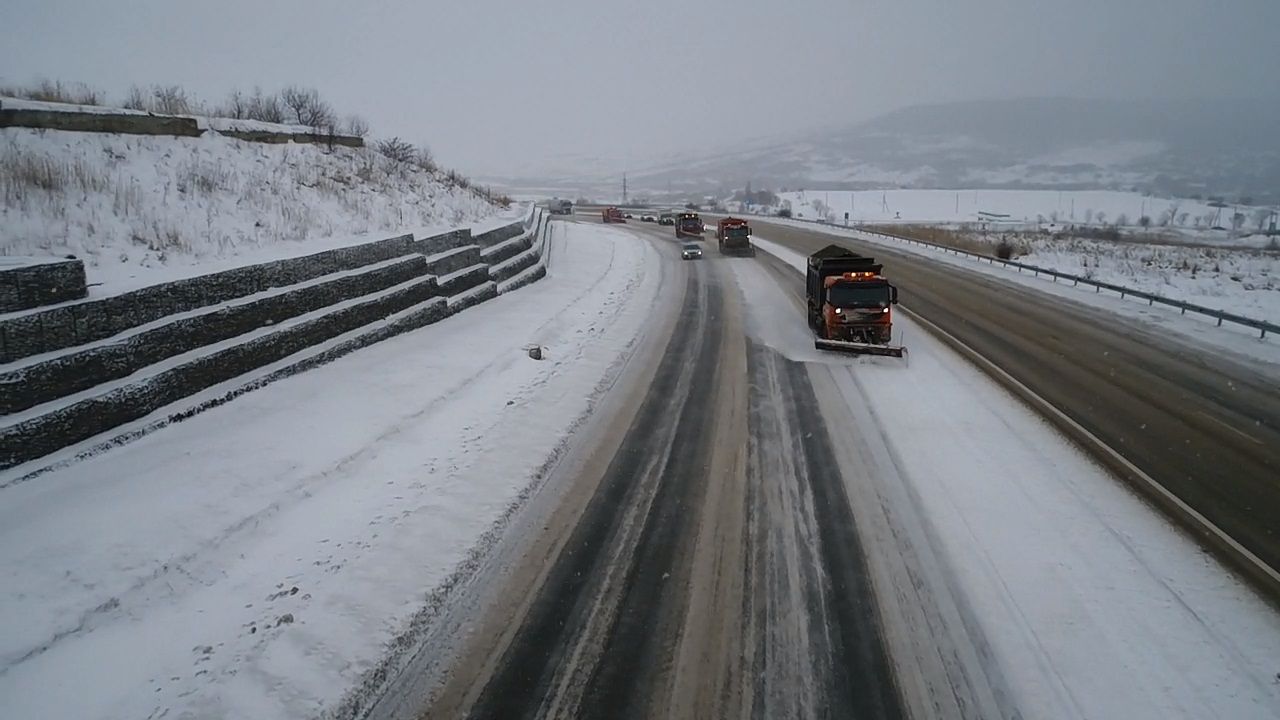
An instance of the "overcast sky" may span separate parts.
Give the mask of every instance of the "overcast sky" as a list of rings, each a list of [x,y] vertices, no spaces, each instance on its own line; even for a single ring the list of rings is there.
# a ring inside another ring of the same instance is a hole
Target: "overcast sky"
[[[180,84],[204,98],[220,99],[233,87],[275,89],[290,82],[317,87],[339,110],[364,114],[380,137],[395,135],[429,145],[440,160],[472,174],[500,174],[555,167],[563,156],[614,158],[632,167],[673,151],[860,120],[904,105],[953,99],[1024,96],[1139,97],[1280,97],[1280,0],[735,0],[619,2],[580,0],[347,1],[309,0],[0,0],[0,74],[7,83],[45,78],[87,82],[120,97],[131,84]]]

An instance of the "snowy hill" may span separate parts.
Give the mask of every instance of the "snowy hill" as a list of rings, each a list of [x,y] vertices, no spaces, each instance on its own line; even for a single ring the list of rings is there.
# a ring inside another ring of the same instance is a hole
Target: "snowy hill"
[[[840,125],[787,138],[745,142],[672,161],[656,161],[647,168],[632,168],[628,174],[632,191],[677,191],[697,195],[742,188],[749,180],[756,188],[825,189],[920,188],[1133,189],[1172,196],[1214,195],[1233,201],[1246,196],[1262,203],[1280,203],[1280,133],[1275,132],[1273,120],[1280,112],[1276,101],[1136,101],[1056,99],[1018,99],[958,102],[905,108],[856,125]],[[618,177],[597,177],[585,170],[567,186],[615,188]]]
[[[496,214],[498,209],[474,192],[447,182],[443,176],[406,163],[394,162],[371,149],[246,142],[208,131],[199,138],[108,134],[5,128],[0,129],[0,255],[75,255],[85,260],[89,281],[123,289],[236,264],[311,252],[393,234],[469,224]]]

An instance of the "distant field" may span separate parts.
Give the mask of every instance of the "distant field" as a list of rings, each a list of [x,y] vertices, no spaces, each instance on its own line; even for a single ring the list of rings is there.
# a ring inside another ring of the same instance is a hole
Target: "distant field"
[[[805,219],[826,218],[842,224],[847,212],[850,224],[895,223],[988,223],[990,227],[1062,224],[1141,228],[1144,216],[1150,233],[1191,243],[1262,246],[1266,240],[1246,237],[1267,227],[1274,208],[1229,203],[1223,208],[1211,207],[1206,200],[1157,198],[1131,192],[1107,191],[971,190],[807,191],[779,193],[780,201],[789,204],[794,216]]]

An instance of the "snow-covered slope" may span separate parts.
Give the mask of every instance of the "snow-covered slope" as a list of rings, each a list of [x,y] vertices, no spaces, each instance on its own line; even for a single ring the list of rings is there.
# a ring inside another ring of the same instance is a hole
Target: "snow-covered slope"
[[[311,252],[391,234],[457,226],[491,217],[498,209],[469,190],[450,186],[438,176],[407,164],[393,162],[370,149],[245,142],[209,132],[198,138],[126,135],[0,128],[0,255],[76,255],[86,262],[89,281],[123,289],[232,264]]]
[[[1248,195],[1262,202],[1280,202],[1280,134],[1274,133],[1272,120],[1280,110],[1275,100],[1230,102],[1219,100],[1151,101],[1027,98],[1000,100],[978,100],[906,107],[862,123],[848,124],[832,117],[832,127],[765,141],[742,142],[679,157],[676,161],[655,160],[646,167],[627,169],[632,192],[673,190],[693,195],[742,188],[749,181],[757,188],[855,189],[895,187],[931,188],[982,187],[1077,189],[1138,189],[1173,195],[1219,195],[1232,200]],[[584,166],[583,176],[563,184],[572,188],[596,187],[616,193],[620,168],[610,177],[590,177]]]

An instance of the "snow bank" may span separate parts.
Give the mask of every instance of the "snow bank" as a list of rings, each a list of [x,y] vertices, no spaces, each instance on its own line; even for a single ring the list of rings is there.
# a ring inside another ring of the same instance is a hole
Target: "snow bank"
[[[75,255],[85,261],[89,282],[102,284],[90,292],[118,291],[220,269],[318,251],[407,232],[436,232],[490,218],[497,209],[475,194],[446,184],[433,174],[390,161],[370,149],[245,142],[210,133],[198,138],[122,135],[0,128],[0,255]]]
[[[517,500],[619,371],[648,319],[660,282],[658,255],[651,246],[612,228],[556,223],[552,232],[553,256],[546,279],[450,318],[253,393],[114,451],[0,491],[0,623],[0,691],[7,717],[308,717],[321,713],[376,664],[434,587],[446,579],[485,531]],[[533,361],[522,349],[532,342],[546,347],[545,361]]]

